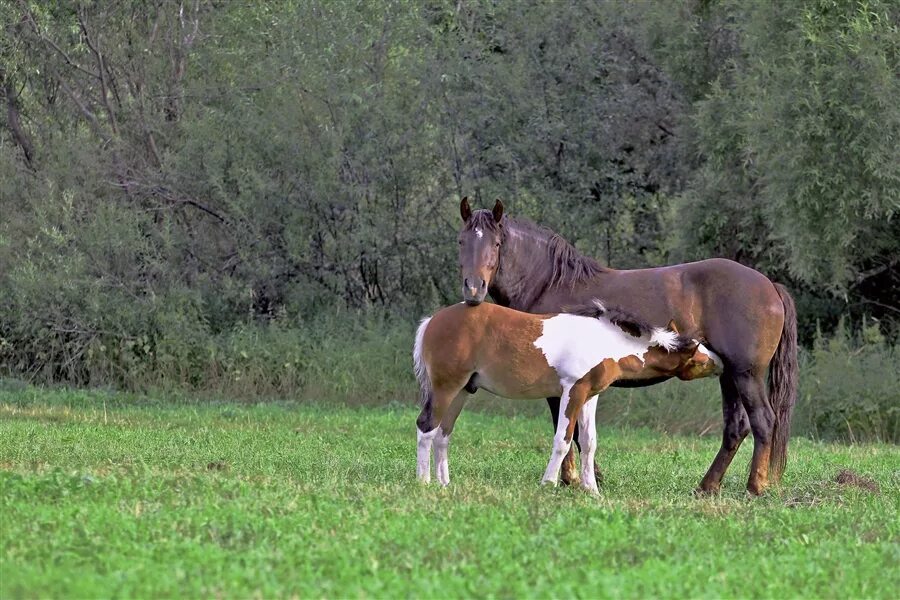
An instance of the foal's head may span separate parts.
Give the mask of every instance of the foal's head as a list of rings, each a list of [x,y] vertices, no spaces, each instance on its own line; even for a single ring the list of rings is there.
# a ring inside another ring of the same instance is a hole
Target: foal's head
[[[466,196],[460,202],[460,213],[464,224],[459,233],[459,259],[461,270],[463,298],[468,305],[473,306],[480,304],[485,298],[491,281],[499,268],[500,248],[503,240],[502,229],[503,204],[498,198],[492,211],[484,210],[472,211]]]

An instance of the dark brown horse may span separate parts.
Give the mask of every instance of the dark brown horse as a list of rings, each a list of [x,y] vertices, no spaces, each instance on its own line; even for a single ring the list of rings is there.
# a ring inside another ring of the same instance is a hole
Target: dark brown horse
[[[465,197],[459,206],[464,225],[458,235],[463,297],[468,305],[480,304],[488,293],[499,304],[530,313],[553,313],[575,304],[584,304],[598,296],[610,304],[624,307],[653,326],[664,327],[671,318],[682,334],[703,340],[725,363],[720,380],[724,425],[721,447],[698,488],[701,492],[716,492],[741,442],[751,431],[755,440],[747,490],[760,495],[771,480],[778,481],[785,467],[791,417],[797,386],[796,310],[788,290],[753,269],[723,258],[649,269],[619,270],[603,267],[550,230],[523,220],[503,216],[503,205],[498,199],[492,211],[471,209]],[[570,484],[578,480],[573,449],[563,464],[562,480]],[[547,398],[555,425],[558,421],[559,398]]]

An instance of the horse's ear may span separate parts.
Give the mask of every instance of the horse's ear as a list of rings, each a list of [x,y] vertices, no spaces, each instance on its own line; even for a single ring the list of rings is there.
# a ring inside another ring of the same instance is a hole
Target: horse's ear
[[[497,198],[494,206],[492,212],[493,218],[496,223],[500,223],[501,219],[502,219],[504,207],[502,201],[498,198]]]
[[[667,329],[678,334],[680,334],[680,332],[674,320],[675,319],[671,319],[667,325]]]
[[[464,222],[468,221],[472,214],[472,211],[469,204],[467,196],[463,197],[460,203],[460,212],[462,219]]]

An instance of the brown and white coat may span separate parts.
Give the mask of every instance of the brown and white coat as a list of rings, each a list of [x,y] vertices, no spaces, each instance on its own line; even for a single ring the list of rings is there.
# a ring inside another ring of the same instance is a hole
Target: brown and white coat
[[[561,414],[554,439],[552,455],[542,482],[556,484],[562,460],[571,446],[576,421],[579,425],[582,456],[582,485],[591,492],[598,491],[593,471],[596,446],[595,418],[597,395],[615,381],[678,377],[687,380],[721,373],[721,361],[698,341],[683,337],[672,329],[652,328],[617,309],[606,309],[599,301],[570,313],[534,315],[492,304],[449,306],[423,321],[418,329],[413,353],[416,373],[420,388],[422,410],[418,420],[418,478],[430,481],[430,453],[434,446],[436,476],[443,486],[449,483],[448,445],[450,433],[469,393],[481,388],[503,397],[530,399],[560,396]]]

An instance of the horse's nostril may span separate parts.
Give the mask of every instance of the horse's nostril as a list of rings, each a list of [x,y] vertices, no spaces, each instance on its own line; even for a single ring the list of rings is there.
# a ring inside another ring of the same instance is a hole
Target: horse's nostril
[[[481,289],[484,289],[486,286],[486,281],[484,280],[482,280],[481,285]]]
[[[466,288],[470,287],[467,278],[464,278],[464,285]]]

